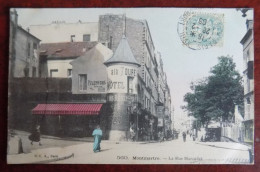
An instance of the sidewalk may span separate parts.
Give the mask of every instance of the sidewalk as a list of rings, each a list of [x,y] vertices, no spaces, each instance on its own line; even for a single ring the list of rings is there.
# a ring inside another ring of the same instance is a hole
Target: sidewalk
[[[61,160],[70,159],[68,158],[74,157],[74,154],[71,149],[66,149],[58,147],[54,147],[56,148],[49,148],[34,150],[30,153],[25,154],[25,153],[13,155],[7,155],[7,163],[10,164],[41,164],[53,162]],[[58,151],[58,156],[57,154]]]
[[[232,142],[203,142],[195,141],[196,144],[204,145],[218,148],[230,149],[234,150],[247,151],[251,148],[247,146],[240,143]]]
[[[42,146],[38,146],[38,142],[31,146],[29,139],[28,141],[29,132],[15,130],[15,135],[22,139],[22,146],[25,153],[17,154],[7,154],[7,162],[11,164],[15,164],[22,163],[20,164],[34,163],[38,164],[47,163],[53,162],[66,159],[73,157],[75,153],[75,149],[78,149],[78,147],[93,147],[93,137],[77,138],[73,138],[69,137],[65,138],[58,137],[45,135],[41,135]],[[158,143],[158,141],[142,141],[138,142],[128,141],[118,141],[102,140],[102,143],[110,145],[127,144],[131,145],[136,144],[141,144]],[[89,149],[90,153],[92,149]],[[63,148],[66,147],[66,149]]]
[[[73,141],[88,142],[92,143],[94,142],[94,138],[92,137],[84,137],[80,138],[72,137],[59,137],[47,135],[41,135],[41,138],[50,139],[58,140]],[[110,143],[121,144],[136,144],[134,143],[142,144],[156,143],[160,142],[156,140],[144,141],[118,141],[106,140],[102,140],[102,142]],[[18,130],[14,130],[16,134],[21,136],[23,135],[24,136],[28,136],[31,134],[28,132]]]

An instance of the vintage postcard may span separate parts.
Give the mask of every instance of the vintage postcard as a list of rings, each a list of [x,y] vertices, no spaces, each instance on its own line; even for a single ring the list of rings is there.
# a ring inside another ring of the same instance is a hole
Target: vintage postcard
[[[254,164],[254,24],[253,9],[245,8],[90,8],[11,8],[10,13],[8,117],[7,163],[12,164]]]

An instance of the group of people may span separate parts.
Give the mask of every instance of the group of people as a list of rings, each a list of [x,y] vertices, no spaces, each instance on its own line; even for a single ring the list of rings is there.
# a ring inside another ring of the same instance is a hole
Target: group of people
[[[190,139],[191,137],[194,142],[196,138],[195,134],[189,131],[187,131],[187,134],[184,130],[182,134],[183,140],[183,142],[186,142],[186,138],[188,134],[190,137]]]

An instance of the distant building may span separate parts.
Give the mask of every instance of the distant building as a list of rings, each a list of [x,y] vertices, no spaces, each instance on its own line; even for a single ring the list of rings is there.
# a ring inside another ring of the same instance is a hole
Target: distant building
[[[244,137],[244,141],[250,144],[253,144],[254,136],[254,75],[253,77],[254,69],[254,46],[253,25],[253,20],[247,20],[246,23],[247,27],[247,31],[245,35],[242,39],[240,43],[243,45],[243,52],[244,70],[243,74],[244,86],[244,110],[245,108],[244,123],[245,130]]]
[[[98,43],[96,42],[61,42],[59,43],[44,43],[40,45],[40,77],[55,77],[62,78],[71,77],[72,75],[72,67],[70,63],[71,62],[85,53],[92,48]]]
[[[63,21],[54,21],[50,24],[40,25],[31,25],[29,28],[31,33],[35,35],[40,39],[42,40],[42,43],[48,43],[67,42],[82,42],[97,41],[98,37],[98,23],[96,22],[83,22],[79,21],[75,23],[67,23]]]

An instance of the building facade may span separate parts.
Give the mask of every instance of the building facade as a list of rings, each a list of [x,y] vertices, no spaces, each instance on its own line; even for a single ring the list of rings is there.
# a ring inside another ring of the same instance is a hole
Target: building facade
[[[98,41],[107,45],[114,53],[121,39],[124,34],[126,36],[133,55],[141,66],[138,69],[137,75],[138,79],[137,92],[138,90],[138,102],[136,107],[138,107],[137,111],[142,112],[143,116],[136,116],[134,121],[138,121],[135,125],[136,127],[137,135],[147,135],[141,139],[147,140],[156,138],[158,133],[158,129],[162,131],[166,135],[167,131],[165,129],[165,108],[167,112],[170,120],[171,112],[171,103],[169,103],[170,92],[166,90],[167,86],[166,75],[163,71],[163,67],[161,57],[156,57],[161,55],[159,53],[155,53],[155,48],[149,28],[148,24],[146,20],[137,20],[128,18],[124,15],[117,15],[110,14],[106,15],[100,15],[99,20],[99,32]],[[167,99],[168,103],[164,103],[166,102],[165,94],[167,92]],[[137,123],[140,122],[140,125]]]
[[[171,124],[171,96],[166,74],[163,69],[163,64],[161,54],[155,50],[148,24],[145,20],[136,20],[128,18],[124,15],[100,15],[95,33],[88,32],[87,26],[83,34],[82,23],[74,24],[72,28],[67,30],[67,24],[63,22],[53,23],[49,26],[30,26],[31,31],[40,37],[44,37],[40,49],[40,77],[38,83],[42,83],[45,87],[40,90],[28,94],[28,98],[33,104],[28,105],[32,114],[39,115],[45,121],[43,125],[48,126],[52,126],[50,130],[56,133],[77,129],[89,133],[95,124],[100,124],[106,139],[115,140],[138,140],[146,141],[159,139],[159,133],[163,133],[164,137],[170,138]],[[96,36],[90,36],[93,40],[80,40],[84,34],[88,34],[93,35],[98,34],[96,38],[98,42],[92,42]],[[36,93],[48,99],[40,99],[37,105],[33,95]],[[80,114],[76,110],[80,103],[82,107],[85,111]],[[62,129],[71,120],[69,129]],[[97,106],[100,108],[93,113],[91,110]],[[58,109],[63,109],[64,114],[58,114],[62,111]],[[78,35],[73,36],[74,33],[80,33],[79,37]],[[35,81],[29,80],[28,85]],[[73,126],[74,121],[79,126]],[[46,133],[48,133],[48,127],[45,127]],[[57,86],[51,87],[56,82]],[[22,95],[22,91],[17,95]],[[51,109],[47,113],[46,109]],[[77,26],[81,31],[78,32]],[[89,109],[84,109],[88,107],[92,107]]]
[[[21,26],[18,26],[18,15],[15,9],[11,9],[10,12],[10,31],[9,58],[9,76],[10,78],[33,77],[38,77],[39,73],[39,47],[40,39],[31,34],[28,30],[24,30]]]
[[[66,78],[72,77],[72,67],[70,63],[71,62],[85,53],[96,45],[97,45],[97,42],[61,42],[57,43],[44,43],[40,45],[40,77],[47,77]]]
[[[244,69],[243,73],[244,87],[244,106],[245,110],[244,121],[244,130],[245,128],[244,137],[244,141],[250,144],[253,144],[254,136],[254,75],[254,45],[253,24],[253,20],[248,20],[246,21],[247,31],[245,35],[242,39],[240,43],[243,45],[243,53]]]
[[[80,42],[97,41],[98,37],[98,23],[96,22],[83,22],[79,21],[75,23],[67,23],[63,21],[54,21],[50,24],[42,25],[32,25],[28,28],[32,34],[37,36],[38,38],[42,40],[42,43],[48,43],[67,42]]]

